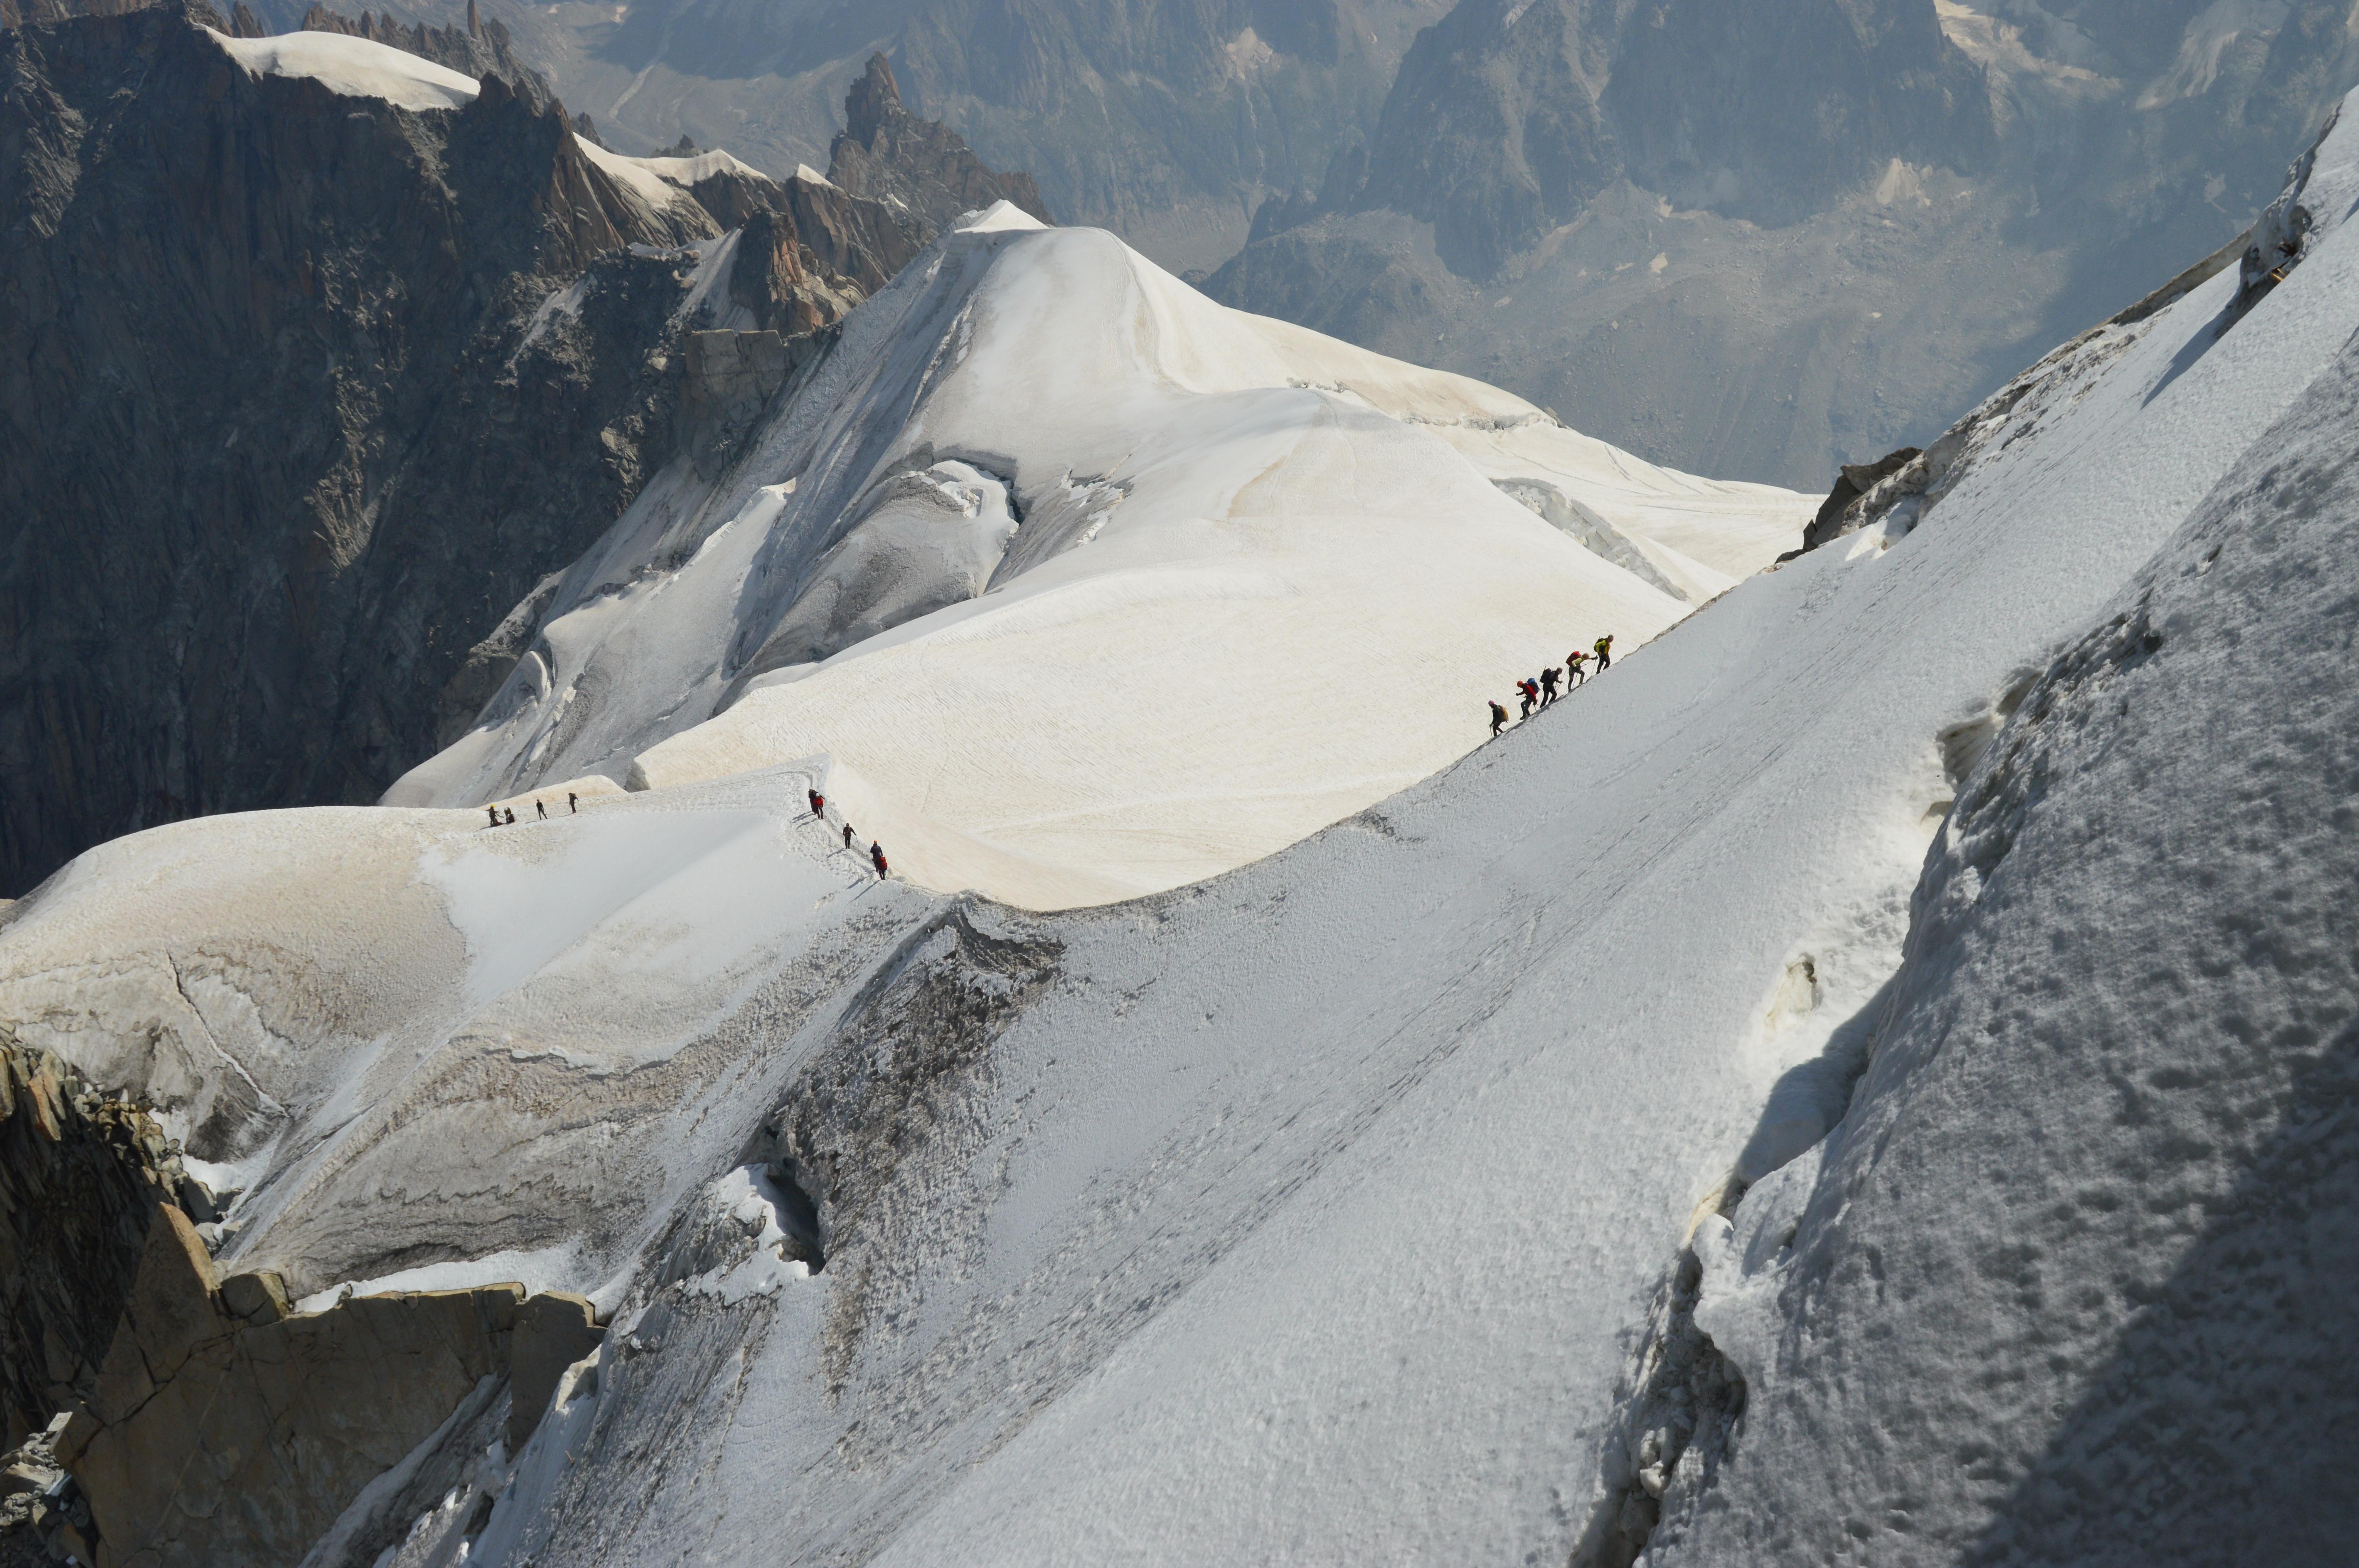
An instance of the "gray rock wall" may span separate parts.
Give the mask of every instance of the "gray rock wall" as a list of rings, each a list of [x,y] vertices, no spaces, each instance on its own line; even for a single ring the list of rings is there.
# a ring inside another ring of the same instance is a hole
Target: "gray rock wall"
[[[814,180],[717,174],[659,211],[622,189],[581,153],[563,106],[486,75],[483,95],[462,111],[414,113],[299,79],[247,76],[208,38],[217,14],[163,8],[0,33],[0,225],[11,259],[0,275],[0,772],[15,782],[0,806],[0,892],[23,892],[87,844],[188,815],[277,806],[369,802],[468,718],[522,649],[483,650],[522,599],[594,541],[674,452],[722,445],[783,374],[680,350],[679,334],[716,323],[681,311],[698,256],[679,247],[746,224],[750,240],[712,309],[747,311],[794,363],[824,348],[833,324],[916,254],[929,232],[910,211]],[[899,114],[865,169],[928,211],[960,200],[934,183],[944,169],[995,181],[953,135]]]

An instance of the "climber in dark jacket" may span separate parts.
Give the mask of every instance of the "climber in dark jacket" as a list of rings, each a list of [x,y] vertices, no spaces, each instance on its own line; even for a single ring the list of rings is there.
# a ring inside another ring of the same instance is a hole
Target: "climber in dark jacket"
[[[825,799],[820,792],[813,788],[807,791],[807,795],[810,810],[815,818],[823,818]]]
[[[1560,672],[1556,667],[1551,666],[1542,670],[1539,680],[1542,696],[1541,704],[1544,708],[1557,699]]]
[[[848,850],[852,849],[855,836],[854,828],[847,819],[843,825],[842,836],[842,847]]]
[[[486,810],[490,819],[489,826],[496,827],[500,825],[499,812],[496,806],[487,805]]]
[[[870,855],[877,876],[881,879],[886,878],[888,871],[887,860],[879,842],[872,841],[870,848]]]

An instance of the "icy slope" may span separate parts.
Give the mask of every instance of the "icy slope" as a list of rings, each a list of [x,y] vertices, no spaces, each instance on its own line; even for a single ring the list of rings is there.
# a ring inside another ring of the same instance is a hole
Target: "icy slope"
[[[1305,842],[1209,883],[1038,919],[869,879],[801,809],[794,767],[585,800],[583,816],[489,831],[463,810],[276,814],[178,825],[87,854],[0,926],[0,1021],[95,1072],[172,1098],[209,1157],[249,1162],[234,1262],[287,1268],[304,1290],[414,1271],[591,1290],[619,1313],[599,1364],[511,1464],[470,1563],[1601,1560],[1653,1524],[1659,1487],[1688,1561],[1909,1561],[1893,1499],[1951,1562],[2020,1476],[2024,1520],[2061,1528],[2033,1455],[2054,1442],[2068,1487],[2114,1487],[2088,1437],[2150,1385],[2035,1342],[2097,1346],[2158,1270],[2204,1263],[2187,1198],[2229,1191],[2271,1116],[2303,1109],[2302,1061],[2350,1016],[2349,928],[2321,891],[2348,886],[2348,752],[2330,701],[2350,687],[2341,351],[2359,322],[2359,248],[2326,209],[2351,160],[2330,140],[2312,176],[2321,215],[2288,279],[2234,319],[2234,274],[2044,360],[1939,501],[1750,579],[1526,729]],[[1717,1446],[1727,1381],[1664,1379],[1635,1353],[1683,1310],[1666,1281],[1694,1223],[1711,1266],[1697,1318],[1758,1387],[1733,1452]],[[1825,1271],[1781,1356],[1773,1225],[1827,1171],[1798,1250]],[[1843,1114],[1859,1051],[1900,999],[1841,1145],[1811,1148]],[[2288,1316],[2289,1353],[2239,1368],[2319,1366]],[[2307,1232],[2330,1260],[2343,1233],[2330,1212]],[[2224,1433],[2242,1385],[2193,1425]],[[2006,1247],[1969,1211],[2006,1206]],[[1715,1215],[1741,1189],[1735,1253]],[[2151,581],[2152,618],[2114,625]]]
[[[1712,1260],[1697,1320],[1744,1368],[1751,1403],[1734,1456],[1661,1564],[1821,1563],[1847,1552],[1875,1563],[2336,1562],[2359,1530],[2332,1428],[2359,1408],[2349,1347],[2359,1324],[2359,1134],[2349,1119],[2359,1076],[2359,743],[2351,726],[2359,546],[2359,351],[2347,348],[2089,632],[2046,672],[1967,783],[1917,897],[1908,960],[1858,1097],[1834,1138],[1753,1194],[1700,1245]]]
[[[1658,1563],[2115,1563],[2343,1561],[2359,1530],[2339,1438],[2359,1406],[2350,1348],[2359,1325],[2359,1132],[2351,1117],[2359,1085],[2359,741],[2351,726],[2359,605],[2359,349],[2346,342],[2333,364],[2258,441],[2095,626],[2047,670],[1966,783],[1916,897],[1908,956],[1851,1113],[1837,1131],[1698,1238],[1709,1263],[1696,1320],[1743,1368],[1750,1397],[1745,1429],[1713,1491],[1674,1499],[1677,1545]]]
[[[1808,501],[1766,487],[1721,485],[1655,469],[1576,434],[1507,395],[1214,306],[1099,232],[1047,231],[1004,204],[944,241],[847,323],[843,341],[716,482],[680,464],[569,575],[529,653],[473,733],[399,783],[387,803],[462,804],[590,771],[658,787],[830,754],[905,813],[1121,895],[1194,881],[1265,854],[1433,772],[1484,738],[1484,699],[1608,631],[1625,652],[1796,542]],[[917,855],[904,868],[921,881],[1039,906],[1041,892]]]
[[[1560,1560],[1636,1470],[1613,1394],[1635,1327],[1699,1204],[1730,1173],[1768,1101],[1775,1123],[1754,1175],[1810,1143],[1843,1103],[1770,1096],[1870,1004],[1898,959],[1908,892],[1949,794],[1942,736],[1981,731],[2000,697],[2104,617],[2105,604],[2359,325],[2349,249],[2333,238],[2224,339],[2213,339],[2232,278],[2147,323],[2101,335],[2022,404],[2022,438],[1990,457],[1910,535],[1863,537],[1748,584],[1534,728],[1314,841],[1207,886],[1118,910],[1002,931],[1060,978],[991,1044],[988,1071],[945,1069],[926,1151],[881,1179],[838,1157],[827,1271],[781,1288],[748,1371],[746,1328],[706,1296],[639,1286],[623,1321],[654,1352],[610,1357],[596,1406],[579,1411],[573,1471],[506,1505],[486,1539],[538,1561],[759,1561],[786,1540],[799,1561]],[[822,1057],[777,1101],[784,1121],[813,1118],[834,1071]],[[660,1428],[670,1468],[711,1476],[693,1493],[647,1478],[633,1455]],[[861,1146],[860,1112],[800,1137],[799,1157]],[[1859,1442],[1889,1441],[1880,1411],[1859,1411]],[[837,1051],[873,1049],[859,1020]]]

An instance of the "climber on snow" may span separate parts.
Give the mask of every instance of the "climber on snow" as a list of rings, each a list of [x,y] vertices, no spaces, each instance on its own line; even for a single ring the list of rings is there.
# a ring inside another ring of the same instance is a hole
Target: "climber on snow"
[[[809,788],[807,794],[810,808],[814,817],[823,819],[825,798],[816,788]]]
[[[1611,633],[1599,637],[1593,646],[1598,664],[1598,673],[1602,674],[1611,667],[1611,648],[1614,639]]]
[[[1495,700],[1491,700],[1489,704],[1491,714],[1491,733],[1494,738],[1498,737],[1508,719],[1508,715],[1506,709]]]
[[[1529,676],[1517,681],[1517,688],[1521,696],[1521,706],[1520,718],[1528,719],[1538,698],[1539,687]]]
[[[507,825],[514,825],[516,821],[516,816],[512,807],[503,808],[504,823]]]
[[[490,819],[489,825],[493,827],[500,826],[499,811],[496,806],[487,805],[486,810]]]
[[[1586,674],[1585,664],[1590,655],[1586,653],[1577,649],[1569,654],[1566,673],[1568,689],[1584,682]]]
[[[536,799],[535,806],[538,820],[545,821],[549,818],[545,805],[541,800]]]
[[[578,795],[573,792],[569,792],[568,795],[569,814],[578,814]]]
[[[847,851],[852,849],[855,836],[853,827],[847,819],[844,823],[842,835],[842,846]]]
[[[880,880],[886,878],[888,873],[888,866],[886,855],[881,847],[881,842],[872,841],[870,848],[870,856],[876,873]]]
[[[1539,683],[1542,695],[1540,703],[1544,707],[1557,699],[1560,671],[1551,665],[1541,672]]]

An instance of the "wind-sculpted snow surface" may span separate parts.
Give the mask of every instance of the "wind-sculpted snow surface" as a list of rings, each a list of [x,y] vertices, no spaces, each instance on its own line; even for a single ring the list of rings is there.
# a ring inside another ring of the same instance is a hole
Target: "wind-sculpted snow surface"
[[[168,1104],[205,1158],[247,1162],[224,1268],[276,1265],[315,1291],[348,1279],[440,1286],[509,1279],[592,1294],[613,1325],[520,1454],[488,1453],[396,1565],[425,1564],[479,1518],[469,1563],[1321,1562],[1780,1562],[2128,1561],[2112,1543],[2150,1494],[2104,1455],[2127,1443],[2190,1528],[2147,1533],[2143,1561],[2216,1561],[2254,1539],[2297,1557],[2343,1505],[2292,1445],[2348,1425],[2336,1262],[2349,1251],[2338,1079],[2352,1016],[2350,813],[2349,340],[2359,322],[2359,247],[2335,228],[2223,336],[2237,279],[2226,273],[2107,338],[1906,531],[1876,524],[1749,580],[1503,741],[1299,844],[1214,880],[1106,906],[1037,915],[873,879],[800,805],[821,762],[585,799],[579,819],[415,809],[277,814],[176,825],[88,853],[0,926],[0,1022]],[[923,452],[968,537],[997,477],[1029,523],[1052,492],[978,446]],[[1058,527],[1101,531],[1038,572],[1107,546],[1158,470],[1076,466]],[[832,518],[870,486],[897,428],[847,469],[789,468]],[[644,596],[760,591],[756,550],[741,571],[655,574]],[[930,396],[981,362],[990,322],[950,332],[950,302]],[[646,636],[647,680],[723,683],[714,662]],[[944,271],[1022,245],[1087,254],[1093,237],[1016,235],[945,248]],[[1349,398],[1301,395],[1299,427],[1356,429]],[[1276,422],[1284,394],[1227,406],[1249,448]],[[549,741],[547,774],[626,735]],[[2317,1519],[2255,1520],[2264,1511],[2299,1480]],[[988,598],[934,613],[981,643]],[[855,322],[831,374],[864,364]]]
[[[2049,667],[1966,783],[1919,891],[1908,958],[1856,1100],[1836,1135],[1698,1238],[1710,1261],[1696,1320],[1744,1367],[1753,1413],[1717,1486],[1660,1563],[2116,1563],[2338,1561],[2359,1533],[2336,1431],[2358,1412],[2359,1138],[2350,1113],[2359,1085],[2359,741],[2349,723],[2359,611],[2358,351],[2347,348],[2089,632]]]
[[[978,861],[913,853],[899,862],[918,881],[1047,908],[1167,888],[1242,864],[1363,807],[1461,756],[1483,737],[1484,699],[1608,631],[1626,651],[1799,540],[1800,497],[1670,474],[1569,430],[1514,397],[1212,305],[1100,232],[1047,230],[1005,203],[945,241],[847,323],[843,341],[718,483],[676,468],[566,579],[529,653],[473,733],[397,784],[387,802],[460,805],[590,771],[658,787],[829,754],[903,810],[1094,891],[1059,895],[999,878]],[[1587,510],[1592,534],[1549,524],[1490,481],[1539,487]]]

